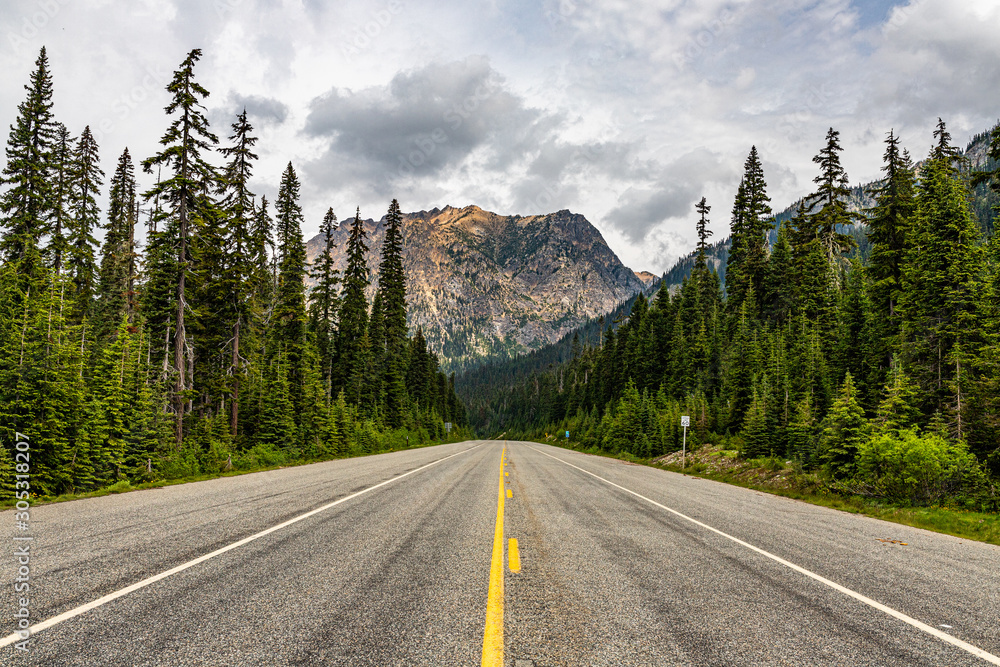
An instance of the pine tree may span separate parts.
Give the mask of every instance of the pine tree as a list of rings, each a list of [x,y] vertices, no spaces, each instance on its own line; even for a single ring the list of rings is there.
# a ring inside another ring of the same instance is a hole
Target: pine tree
[[[104,241],[96,292],[97,296],[95,326],[97,333],[95,339],[99,345],[105,344],[111,337],[122,317],[131,318],[132,313],[129,304],[131,288],[130,282],[134,250],[134,238],[136,187],[133,164],[127,147],[120,157],[110,185],[107,230]]]
[[[838,334],[836,338],[835,359],[840,373],[850,373],[855,380],[861,404],[870,409],[877,400],[877,393],[881,384],[878,372],[879,352],[876,343],[878,336],[872,330],[872,306],[869,295],[870,287],[865,273],[859,260],[854,259],[841,295],[838,311]]]
[[[343,295],[338,316],[338,328],[336,342],[338,366],[334,386],[337,391],[344,389],[349,402],[358,402],[357,386],[347,387],[353,378],[359,378],[365,363],[365,351],[362,346],[362,340],[365,336],[368,322],[368,306],[364,291],[369,284],[368,269],[364,253],[369,249],[365,243],[367,235],[358,209],[354,218],[347,244],[347,265],[343,278]]]
[[[754,386],[750,406],[746,413],[741,434],[744,441],[743,455],[747,458],[754,458],[771,455],[772,447],[772,433],[768,426],[768,410],[763,391],[759,391],[757,386]]]
[[[812,214],[811,223],[814,227],[821,247],[829,264],[836,267],[840,255],[854,246],[853,238],[839,230],[851,225],[859,217],[848,210],[847,206],[850,195],[848,177],[840,162],[839,153],[843,151],[839,141],[839,132],[830,127],[826,136],[827,144],[812,160],[820,166],[821,174],[813,180],[819,187],[808,199],[810,203],[808,210]],[[834,272],[834,285],[839,288],[838,272]]]
[[[332,367],[334,358],[333,339],[335,319],[339,304],[338,286],[340,282],[340,273],[335,264],[334,251],[337,247],[334,241],[334,233],[337,223],[337,218],[332,208],[329,208],[322,223],[321,231],[324,241],[323,251],[319,256],[310,275],[315,281],[315,286],[310,293],[310,325],[316,337],[324,387],[328,398],[332,398]]]
[[[126,374],[133,342],[128,330],[127,318],[122,316],[113,341],[103,347],[95,369],[90,400],[87,407],[87,430],[88,446],[94,471],[95,485],[102,486],[114,483],[125,476],[126,439],[131,431],[128,389]]]
[[[792,280],[797,310],[809,319],[819,323],[823,336],[824,349],[828,349],[832,343],[836,322],[836,289],[834,275],[836,271],[825,254],[814,216],[807,215],[805,206],[801,203],[795,216],[789,221],[789,238],[792,254]]]
[[[942,410],[952,397],[949,384],[956,375],[956,363],[962,361],[952,357],[953,351],[967,349],[980,343],[979,296],[984,260],[980,231],[969,205],[966,184],[953,160],[953,150],[939,143],[923,168],[917,194],[918,202],[911,243],[903,271],[904,289],[901,296],[903,358],[907,371],[924,393],[927,402],[922,406],[925,413]],[[945,141],[947,133],[940,127],[934,135]]]
[[[75,303],[75,320],[79,321],[92,314],[94,291],[97,275],[97,267],[95,249],[100,244],[92,233],[101,228],[100,213],[96,200],[100,193],[104,173],[100,166],[97,144],[88,125],[82,133],[72,154],[72,162],[70,204],[70,214],[67,220],[68,234],[68,246],[67,269],[73,280]]]
[[[230,433],[237,435],[242,373],[241,339],[253,315],[253,290],[256,265],[254,256],[255,242],[253,225],[255,214],[254,197],[248,188],[252,174],[252,163],[258,156],[251,151],[257,142],[245,108],[232,125],[233,134],[229,138],[233,144],[218,151],[230,160],[222,176],[220,192],[223,196],[220,205],[228,217],[225,242],[228,254],[224,268],[224,279],[221,288],[225,290],[230,331],[230,361],[227,373],[230,377]]]
[[[735,316],[751,288],[759,294],[763,288],[767,270],[768,248],[768,233],[774,227],[762,167],[755,145],[748,156],[744,166],[744,174],[734,203],[731,247],[727,265],[726,280],[729,310]],[[758,313],[754,311],[752,315],[756,317]]]
[[[745,270],[755,291],[759,293],[763,287],[767,269],[768,251],[768,235],[775,225],[771,216],[770,199],[766,192],[766,183],[764,179],[762,167],[756,147],[753,146],[745,164],[744,178],[746,183],[746,220],[745,224],[747,233]]]
[[[384,370],[385,414],[388,426],[395,428],[400,427],[407,407],[406,402],[407,393],[405,382],[407,325],[406,320],[406,291],[402,252],[402,217],[397,200],[393,199],[388,210],[378,278],[378,289],[382,299],[381,309],[384,340]]]
[[[283,449],[287,444],[299,440],[289,436],[297,432],[293,404],[288,383],[289,372],[286,366],[286,357],[279,351],[266,367],[263,391],[261,392],[262,406],[256,436],[257,443]]]
[[[157,212],[157,218],[168,223],[164,232],[164,246],[176,248],[176,267],[170,273],[176,278],[173,329],[173,370],[175,378],[172,400],[175,417],[175,441],[179,449],[182,442],[189,381],[187,369],[190,361],[185,318],[187,307],[187,277],[191,262],[190,238],[197,233],[199,208],[204,206],[208,193],[217,186],[218,178],[213,167],[203,158],[203,152],[212,150],[218,139],[211,131],[200,100],[209,97],[209,92],[194,80],[194,67],[201,56],[201,49],[193,49],[186,57],[165,89],[174,96],[165,109],[168,116],[178,114],[161,139],[162,151],[142,162],[144,171],[151,174],[154,166],[165,166],[173,173],[168,179],[161,181],[144,194],[146,201],[155,200],[166,205],[170,210]]]
[[[748,234],[746,181],[744,176],[741,180],[734,199],[730,227],[730,246],[727,259],[726,280],[727,305],[731,310],[739,307],[738,301],[745,292],[747,288],[744,268],[746,263]]]
[[[52,81],[45,47],[42,47],[35,63],[36,67],[24,89],[28,91],[26,100],[18,106],[18,116],[10,131],[6,151],[7,162],[0,179],[0,186],[9,186],[0,196],[0,226],[4,230],[0,240],[0,252],[6,260],[20,262],[22,275],[35,280],[41,279],[41,258],[39,244],[52,210],[51,178],[51,154],[57,138],[57,130],[52,113]]]
[[[703,196],[696,206],[696,210],[699,215],[699,220],[696,227],[698,237],[696,266],[706,267],[705,253],[709,245],[707,239],[713,234],[708,228],[708,214],[711,210],[711,206],[707,205],[707,200]]]
[[[810,394],[806,394],[795,406],[794,416],[788,426],[787,433],[788,455],[797,459],[805,465],[811,464],[815,456],[817,436],[817,422]]]
[[[222,434],[214,415],[222,411],[224,403],[232,407],[232,385],[234,376],[231,364],[232,324],[236,316],[232,293],[242,290],[238,277],[234,274],[228,241],[230,221],[225,211],[206,200],[200,204],[198,217],[199,233],[190,243],[193,270],[189,273],[187,288],[192,306],[192,316],[188,331],[188,339],[198,363],[192,378],[199,418],[214,420],[200,426],[199,437],[202,445],[222,446],[223,441],[229,442],[232,431]]]
[[[877,409],[877,415],[874,421],[875,427],[878,432],[890,431],[895,432],[916,426],[920,420],[920,414],[917,405],[917,388],[906,374],[901,367],[898,356],[894,356],[889,381],[884,388],[883,397]]]
[[[771,320],[780,324],[788,321],[796,305],[796,287],[793,277],[795,272],[792,246],[789,240],[789,232],[788,223],[782,223],[779,227],[775,244],[769,259],[767,272],[761,298],[764,312],[767,312]]]
[[[271,248],[271,254],[275,256],[275,244],[273,236],[273,222],[268,213],[268,202],[266,196],[262,196],[260,204],[255,210],[253,222],[252,241],[252,254],[254,265],[254,279],[253,283],[255,301],[259,308],[264,309],[268,308],[273,297],[274,277],[272,273],[272,262],[268,255],[268,248]]]
[[[856,455],[861,443],[868,437],[870,429],[864,415],[864,411],[859,402],[852,376],[848,373],[845,378],[838,396],[823,422],[823,431],[820,441],[820,455],[828,472],[836,479],[848,478],[853,475]]]
[[[872,297],[877,337],[876,346],[881,368],[887,369],[894,349],[898,342],[900,324],[898,306],[903,286],[902,280],[916,207],[912,162],[905,150],[901,151],[898,137],[890,130],[886,143],[884,174],[885,178],[881,186],[875,191],[876,205],[870,212],[868,237],[871,244],[868,272],[872,279]]]
[[[69,252],[69,243],[66,236],[70,206],[73,163],[72,155],[74,141],[65,125],[56,123],[56,139],[53,146],[50,170],[51,198],[50,218],[46,226],[50,237],[45,253],[49,264],[57,274],[61,274],[64,262]]]
[[[351,394],[358,397],[358,403],[361,413],[367,418],[374,421],[381,421],[385,415],[386,399],[386,369],[385,328],[383,298],[380,290],[376,289],[372,302],[367,328],[363,338],[362,351],[363,363],[358,367],[362,370],[355,370],[349,383]]]
[[[305,297],[306,253],[301,231],[303,219],[301,207],[298,202],[300,185],[293,167],[290,162],[283,173],[276,203],[276,227],[279,269],[276,302],[274,316],[277,340],[287,352],[289,368],[293,378],[297,373],[302,350],[305,316]]]
[[[430,393],[430,361],[426,341],[421,328],[418,328],[416,333],[409,341],[408,345],[406,377],[406,384],[412,403],[424,410],[428,410],[432,403],[432,397]]]

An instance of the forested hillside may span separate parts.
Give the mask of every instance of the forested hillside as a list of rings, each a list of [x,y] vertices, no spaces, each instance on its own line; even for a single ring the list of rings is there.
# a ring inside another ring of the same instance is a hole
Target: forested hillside
[[[798,203],[793,215],[775,221],[757,149],[750,152],[733,207],[724,285],[708,259],[710,205],[703,199],[697,208],[699,245],[690,275],[674,293],[662,288],[650,302],[639,296],[621,325],[605,333],[599,345],[574,345],[570,359],[513,383],[475,384],[494,410],[473,412],[487,431],[535,436],[569,429],[574,444],[649,458],[681,448],[680,415],[692,416],[688,444],[715,442],[739,449],[743,457],[786,456],[840,486],[870,495],[926,502],[951,497],[973,505],[997,508],[996,476],[1000,473],[1000,242],[972,189],[1000,193],[1000,126],[991,133],[978,168],[971,173],[961,151],[953,146],[944,122],[938,122],[930,155],[917,167],[891,131],[885,143],[884,179],[871,190],[870,208],[858,208],[840,159],[839,133],[831,129],[814,161],[818,168],[815,191]],[[856,253],[860,231],[869,248]]]
[[[107,211],[97,205],[106,182],[93,132],[86,126],[76,136],[58,121],[52,102],[53,79],[44,47],[39,55],[7,141],[0,210],[0,495],[12,493],[14,435],[30,442],[31,493],[40,495],[85,491],[111,485],[375,451],[443,438],[445,421],[464,423],[464,409],[420,333],[408,336],[399,207],[394,199],[389,207],[372,303],[365,296],[370,281],[365,234],[357,214],[351,227],[343,276],[336,269],[331,242],[310,269],[306,262],[297,172],[289,162],[273,205],[249,191],[257,139],[245,111],[234,119],[224,142],[209,125],[202,102],[210,95],[195,77],[201,50],[192,50],[170,80],[160,152],[136,161],[125,147],[109,180]],[[333,210],[324,221],[325,239],[333,238]],[[137,240],[138,225],[146,225],[144,248]],[[150,185],[140,188],[137,165]],[[306,292],[307,270],[316,287]]]

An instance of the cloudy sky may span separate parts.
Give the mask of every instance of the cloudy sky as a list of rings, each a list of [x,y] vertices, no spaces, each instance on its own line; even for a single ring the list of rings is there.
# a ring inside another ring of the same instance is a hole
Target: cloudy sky
[[[212,95],[206,102],[213,127],[225,144],[234,115],[245,106],[260,137],[255,190],[274,199],[281,172],[290,160],[301,175],[307,237],[315,234],[327,206],[346,219],[360,206],[363,217],[382,216],[393,196],[405,211],[474,204],[499,213],[529,215],[567,208],[590,218],[627,265],[660,273],[694,245],[694,202],[707,196],[716,237],[726,235],[733,195],[751,144],[759,148],[776,210],[811,191],[815,156],[830,125],[842,132],[844,165],[855,184],[878,177],[884,133],[893,127],[917,158],[927,153],[936,117],[944,117],[959,144],[1000,118],[1000,0],[534,0],[4,0],[0,10],[0,124],[12,123],[39,48],[47,46],[54,80],[54,114],[77,135],[88,123],[98,138],[107,175],[125,146],[137,160],[153,155],[168,121],[163,112],[170,75],[192,47],[204,50],[196,74]]]

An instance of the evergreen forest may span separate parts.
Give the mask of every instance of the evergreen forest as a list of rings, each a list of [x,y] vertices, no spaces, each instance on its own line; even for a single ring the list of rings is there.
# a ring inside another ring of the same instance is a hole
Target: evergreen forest
[[[123,147],[110,178],[102,171],[98,144],[89,126],[74,131],[59,122],[53,106],[53,75],[42,47],[8,138],[0,197],[0,497],[13,495],[15,435],[30,442],[32,495],[49,496],[155,481],[382,451],[463,437],[464,409],[420,331],[409,333],[399,204],[391,201],[378,268],[365,265],[366,235],[357,210],[346,249],[329,241],[338,219],[331,208],[321,223],[328,245],[312,266],[306,262],[299,178],[289,162],[274,203],[251,192],[257,136],[245,110],[233,119],[222,140],[208,122],[203,101],[210,95],[195,76],[201,50],[191,50],[166,86],[164,128],[155,155],[134,157]],[[347,270],[341,276],[331,260],[335,253],[347,253]],[[375,282],[373,303],[366,299],[366,287]]]
[[[977,170],[970,167],[939,118],[928,156],[916,164],[893,131],[885,137],[883,179],[867,188],[871,206],[853,206],[838,132],[831,128],[815,158],[815,189],[786,216],[773,215],[759,153],[753,148],[746,159],[730,219],[731,236],[720,272],[709,263],[711,206],[703,197],[693,213],[699,242],[689,276],[672,290],[666,280],[651,299],[641,294],[614,315],[524,359],[479,368],[459,378],[459,392],[469,408],[471,421],[481,430],[513,439],[556,439],[573,447],[651,460],[682,449],[682,415],[691,418],[685,441],[690,449],[712,444],[746,459],[775,460],[814,475],[835,491],[910,504],[952,503],[956,506],[997,511],[1000,473],[1000,236],[993,234],[992,215],[982,215],[983,199],[995,206],[1000,189],[1000,125],[988,136],[988,159]]]

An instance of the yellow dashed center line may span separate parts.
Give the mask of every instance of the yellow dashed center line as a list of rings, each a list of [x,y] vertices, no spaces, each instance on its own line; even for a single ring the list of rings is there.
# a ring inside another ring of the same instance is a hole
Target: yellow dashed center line
[[[508,489],[507,492],[507,497],[508,499],[512,498],[512,490]]]
[[[510,538],[508,544],[508,562],[510,570],[515,573],[519,573],[521,568],[517,538]]]
[[[504,476],[505,446],[501,456],[497,511],[490,574],[490,578],[481,663],[481,667],[504,667],[503,613],[504,597],[504,569],[503,565],[504,547],[503,541],[504,497]]]

